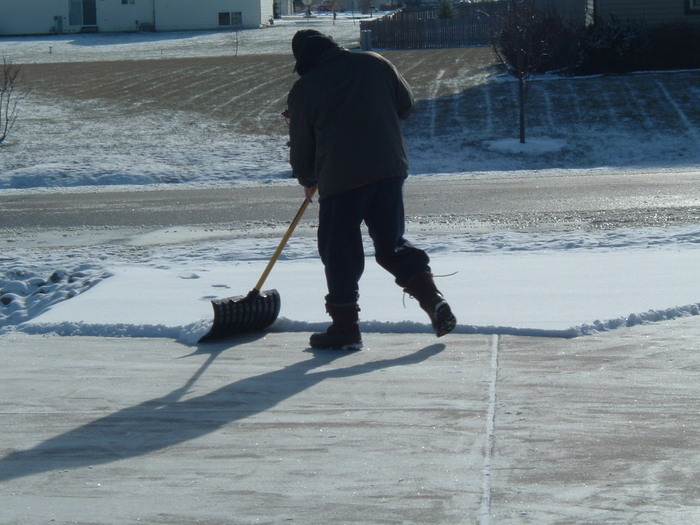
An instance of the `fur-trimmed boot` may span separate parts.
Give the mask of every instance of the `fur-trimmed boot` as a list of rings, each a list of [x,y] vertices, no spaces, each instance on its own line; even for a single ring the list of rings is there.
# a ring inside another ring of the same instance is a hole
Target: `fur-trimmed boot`
[[[452,331],[456,325],[456,319],[451,310],[449,305],[435,285],[432,274],[428,272],[424,272],[416,275],[409,280],[404,289],[410,296],[418,300],[421,307],[429,316],[434,330],[437,336],[440,337]]]
[[[326,310],[332,319],[332,323],[329,327],[326,332],[316,333],[312,334],[310,341],[310,347],[320,349],[351,350],[358,350],[362,348],[362,340],[359,325],[359,313],[360,309],[357,303],[341,304],[336,304],[326,303]]]

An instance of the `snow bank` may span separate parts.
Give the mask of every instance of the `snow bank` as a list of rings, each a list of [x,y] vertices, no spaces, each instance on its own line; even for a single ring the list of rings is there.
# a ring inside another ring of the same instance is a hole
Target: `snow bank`
[[[633,325],[700,313],[700,289],[692,284],[700,258],[700,228],[654,229],[656,239],[650,243],[647,229],[584,235],[513,234],[501,250],[493,248],[504,240],[502,233],[472,238],[461,236],[440,238],[440,246],[424,243],[432,254],[435,274],[450,274],[436,279],[450,300],[459,322],[455,332],[563,337],[572,337]],[[0,318],[0,333],[16,330],[34,334],[82,335],[112,337],[168,337],[193,345],[210,327],[213,314],[211,299],[247,294],[265,266],[264,251],[272,248],[271,241],[262,244],[249,243],[247,251],[238,246],[233,254],[228,243],[199,250],[194,258],[188,249],[172,247],[150,259],[111,265],[107,261],[104,269],[91,268],[51,280],[51,300],[29,290],[35,276],[2,284],[3,297],[25,294],[10,314]],[[286,258],[277,263],[264,289],[277,288],[282,298],[282,312],[271,331],[308,331],[324,329],[328,320],[323,307],[325,285],[320,261],[314,255],[314,242],[310,239],[294,240],[294,260]],[[364,332],[426,333],[431,331],[424,312],[394,284],[390,276],[369,257],[361,285],[362,327]],[[57,301],[75,295],[70,301]]]

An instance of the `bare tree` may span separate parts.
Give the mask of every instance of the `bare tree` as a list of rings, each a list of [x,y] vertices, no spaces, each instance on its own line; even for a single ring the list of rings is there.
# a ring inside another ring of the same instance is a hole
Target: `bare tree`
[[[13,127],[17,119],[19,107],[19,102],[26,96],[26,92],[20,92],[19,87],[20,72],[21,70],[20,66],[14,64],[5,57],[3,57],[2,72],[0,76],[0,144],[6,139]]]
[[[564,23],[552,8],[547,7],[548,3],[538,0],[505,0],[504,8],[498,11],[493,42],[493,49],[510,74],[518,80],[519,128],[520,143],[525,143],[525,109],[529,85],[529,80],[534,73],[542,72],[568,36]]]

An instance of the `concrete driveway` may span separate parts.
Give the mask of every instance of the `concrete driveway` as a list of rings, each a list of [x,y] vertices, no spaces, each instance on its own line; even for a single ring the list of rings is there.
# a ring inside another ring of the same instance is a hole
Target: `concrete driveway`
[[[366,334],[366,350],[350,354],[306,350],[307,334],[272,333],[195,349],[164,339],[46,337],[17,334],[0,338],[0,425],[3,429],[0,465],[0,521],[4,524],[157,524],[349,523],[458,524],[690,524],[700,521],[700,413],[700,321],[693,317],[569,340],[481,335],[452,335],[439,340],[429,335]]]

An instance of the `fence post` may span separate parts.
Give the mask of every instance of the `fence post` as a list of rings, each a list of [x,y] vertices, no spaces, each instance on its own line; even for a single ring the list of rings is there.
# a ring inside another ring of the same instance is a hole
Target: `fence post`
[[[360,39],[360,46],[363,51],[368,51],[372,50],[372,30],[361,30]]]

